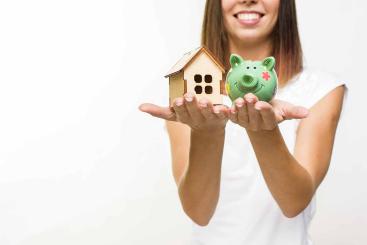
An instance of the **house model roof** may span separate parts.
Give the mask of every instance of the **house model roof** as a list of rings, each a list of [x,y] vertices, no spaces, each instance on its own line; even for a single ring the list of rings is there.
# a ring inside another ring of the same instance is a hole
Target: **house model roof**
[[[224,67],[221,63],[205,46],[203,46],[196,48],[196,49],[184,54],[184,56],[170,69],[165,77],[168,77],[174,74],[178,73],[187,67],[200,53],[205,52],[213,61],[224,74],[225,70]]]

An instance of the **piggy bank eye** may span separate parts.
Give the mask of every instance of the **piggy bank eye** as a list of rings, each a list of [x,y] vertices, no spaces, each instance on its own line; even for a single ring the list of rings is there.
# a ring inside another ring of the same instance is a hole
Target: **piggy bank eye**
[[[248,69],[251,67],[247,66],[247,70]]]
[[[253,69],[256,69],[256,67],[253,67]]]

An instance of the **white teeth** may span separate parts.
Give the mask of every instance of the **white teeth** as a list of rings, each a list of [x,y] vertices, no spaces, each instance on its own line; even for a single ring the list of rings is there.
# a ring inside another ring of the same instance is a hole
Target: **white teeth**
[[[260,14],[254,13],[241,13],[237,15],[239,19],[244,20],[258,20],[260,18]]]

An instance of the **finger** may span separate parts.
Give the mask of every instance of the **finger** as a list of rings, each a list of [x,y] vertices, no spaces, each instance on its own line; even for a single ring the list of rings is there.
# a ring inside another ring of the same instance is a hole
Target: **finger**
[[[281,120],[297,119],[301,119],[307,117],[309,112],[305,107],[300,106],[296,106],[288,102],[280,100],[272,100],[271,104],[272,104],[274,109],[276,110],[281,118]]]
[[[245,93],[244,100],[248,103],[256,103],[258,100],[259,102],[259,100],[256,95],[255,95],[252,93],[247,93],[246,95]]]
[[[284,112],[285,119],[301,119],[307,117],[309,112],[306,108],[301,106],[297,106],[291,105],[283,110]]]
[[[238,111],[237,111],[235,103],[233,103],[229,113],[229,118],[232,122],[237,123],[238,123]]]
[[[243,98],[239,98],[235,100],[236,109],[238,112],[238,121],[242,126],[247,127],[249,123],[249,116],[247,107],[246,103]]]
[[[254,105],[255,109],[259,111],[262,119],[262,129],[269,130],[270,130],[274,129],[277,125],[277,123],[274,111],[272,107],[269,103],[261,101],[259,101]]]
[[[205,118],[204,117],[201,113],[200,109],[199,109],[197,100],[196,96],[192,93],[189,92],[184,95],[185,102],[184,103],[189,115],[194,123],[195,124],[202,122]]]
[[[246,101],[249,118],[249,128],[252,130],[256,131],[260,129],[261,123],[261,116],[259,112],[254,107],[254,105],[258,100],[256,96],[250,93],[245,95],[245,99]]]
[[[217,118],[222,119],[222,120],[226,118],[227,116],[227,107],[223,105],[217,105],[213,107],[213,111]]]
[[[213,106],[211,102],[204,98],[203,98],[198,101],[199,106],[200,110],[202,114],[206,120],[211,120],[216,117],[215,116],[213,112]]]
[[[171,121],[176,121],[176,115],[174,111],[173,111],[168,107],[163,107],[159,106],[149,103],[144,103],[139,106],[139,110],[143,112],[145,112],[155,117]]]
[[[173,103],[173,108],[176,114],[177,120],[183,123],[186,123],[190,121],[190,116],[184,104],[184,99],[181,97],[179,97],[175,99]]]

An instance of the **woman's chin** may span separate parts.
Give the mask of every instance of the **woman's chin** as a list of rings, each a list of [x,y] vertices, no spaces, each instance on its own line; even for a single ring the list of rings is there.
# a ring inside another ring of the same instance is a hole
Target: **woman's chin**
[[[237,35],[236,34],[236,39],[242,43],[255,44],[263,41],[264,40],[264,36],[259,34],[258,32],[252,32],[248,31],[245,33],[241,33]]]

